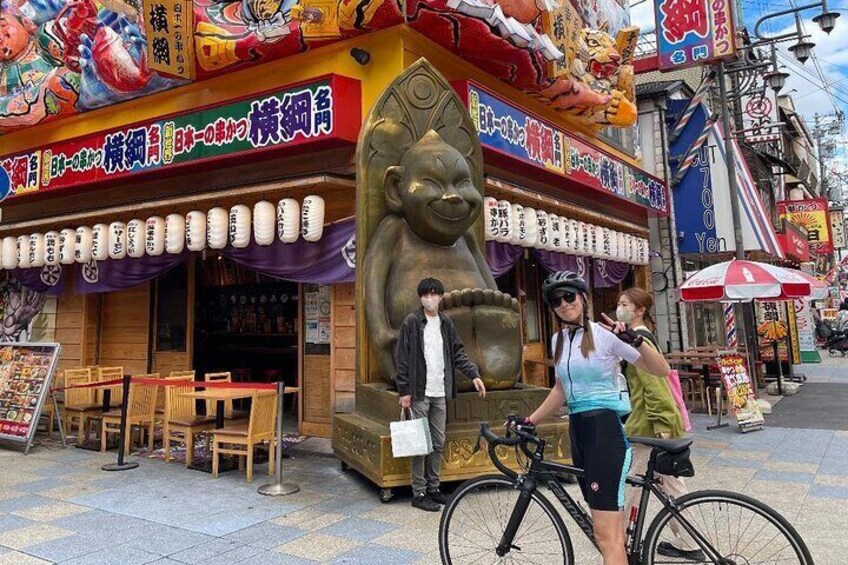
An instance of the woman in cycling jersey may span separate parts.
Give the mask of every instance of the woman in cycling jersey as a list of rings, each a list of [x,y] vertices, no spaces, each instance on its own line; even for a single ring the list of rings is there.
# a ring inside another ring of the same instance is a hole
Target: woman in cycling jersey
[[[664,375],[671,369],[664,358],[624,323],[614,321],[605,316],[608,326],[590,322],[588,310],[588,288],[584,280],[573,272],[561,271],[550,275],[543,283],[543,298],[556,314],[560,327],[552,339],[556,369],[556,384],[540,407],[526,419],[533,424],[537,424],[553,414],[564,403],[568,402],[572,459],[575,465],[585,470],[585,476],[579,481],[582,493],[592,512],[595,536],[603,556],[604,565],[626,565],[623,512],[625,481],[631,462],[631,450],[623,429],[622,418],[629,414],[631,407],[623,378],[619,376],[620,362],[624,360],[649,373]]]

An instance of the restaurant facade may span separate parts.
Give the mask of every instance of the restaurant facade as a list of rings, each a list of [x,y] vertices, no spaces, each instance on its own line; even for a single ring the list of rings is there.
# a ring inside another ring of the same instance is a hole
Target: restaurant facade
[[[357,383],[370,382],[357,360],[357,333],[366,322],[356,299],[368,283],[367,272],[357,281],[356,237],[362,203],[357,201],[356,149],[367,115],[397,77],[423,58],[447,80],[470,114],[483,150],[483,210],[479,237],[485,239],[485,259],[501,290],[519,299],[523,348],[522,383],[548,387],[548,345],[553,323],[540,300],[541,282],[550,271],[570,268],[590,280],[594,313],[613,311],[621,288],[649,285],[648,218],[669,213],[666,185],[640,169],[628,146],[627,47],[636,41],[622,5],[610,0],[606,18],[579,4],[535,13],[530,23],[471,2],[302,2],[288,7],[281,24],[257,27],[241,3],[155,3],[169,9],[170,36],[154,25],[150,2],[133,22],[149,43],[147,52],[127,52],[138,68],[113,71],[123,59],[105,49],[127,50],[126,41],[105,42],[85,66],[65,55],[51,58],[34,36],[30,64],[53,65],[35,84],[57,104],[39,109],[42,97],[23,114],[13,108],[21,89],[5,95],[0,123],[0,164],[11,182],[0,220],[0,264],[14,285],[51,297],[42,313],[10,312],[26,326],[38,315],[49,317],[47,336],[62,344],[60,368],[91,365],[120,366],[132,374],[195,369],[199,379],[207,372],[229,371],[240,381],[284,381],[299,386],[297,421],[300,434],[331,437],[334,415],[355,410]],[[585,62],[596,78],[579,84],[556,55],[575,59],[583,27],[602,48]],[[22,1],[18,18],[37,34],[57,18]],[[117,33],[101,20],[86,21],[96,38]],[[179,21],[194,41],[176,41],[173,31]],[[62,53],[69,53],[75,37],[65,32]],[[585,85],[601,82],[610,88],[599,95]],[[164,65],[163,44],[171,46],[171,67]],[[3,73],[27,62],[6,60]],[[552,25],[564,15],[565,28]]]

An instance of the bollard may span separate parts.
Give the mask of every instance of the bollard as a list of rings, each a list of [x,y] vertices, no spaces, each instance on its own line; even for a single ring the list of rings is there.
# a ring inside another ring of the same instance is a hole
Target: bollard
[[[275,472],[275,482],[258,487],[257,493],[268,496],[282,496],[297,493],[300,489],[299,485],[292,483],[284,483],[282,480],[282,462],[283,416],[283,409],[285,388],[285,384],[282,380],[277,383],[278,408],[277,413],[277,436],[275,456],[276,467]]]
[[[130,375],[123,375],[123,387],[120,422],[119,437],[118,456],[117,463],[104,465],[100,468],[105,471],[123,471],[133,469],[139,466],[138,462],[124,462],[125,452],[126,422],[127,418],[128,404],[131,378]]]

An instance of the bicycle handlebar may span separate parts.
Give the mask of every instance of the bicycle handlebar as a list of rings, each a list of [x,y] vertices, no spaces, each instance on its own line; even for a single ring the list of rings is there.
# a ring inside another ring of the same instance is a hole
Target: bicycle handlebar
[[[531,424],[517,424],[510,428],[507,428],[507,434],[502,437],[491,430],[488,423],[481,423],[480,434],[479,436],[486,440],[488,445],[488,451],[490,458],[497,469],[502,473],[512,478],[517,478],[517,473],[504,465],[498,457],[495,451],[496,447],[501,446],[505,446],[512,447],[519,446],[528,458],[533,458],[535,454],[527,448],[527,444],[531,444],[544,447],[544,440],[535,436],[535,426]]]

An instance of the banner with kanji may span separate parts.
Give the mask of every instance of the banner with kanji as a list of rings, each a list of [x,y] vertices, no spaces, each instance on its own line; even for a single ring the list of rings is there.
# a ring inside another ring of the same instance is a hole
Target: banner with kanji
[[[734,16],[733,5],[730,0],[655,0],[657,48],[660,61],[660,70],[667,71],[705,64],[716,60],[733,58],[736,52]]]
[[[193,0],[144,0],[145,26],[147,37],[147,60],[150,68],[163,74],[190,80],[195,79],[194,24]]]
[[[730,405],[730,409],[741,429],[761,425],[765,422],[762,413],[756,401],[752,384],[747,368],[744,356],[740,354],[727,352],[717,354],[717,360],[723,385]]]
[[[239,162],[262,158],[265,154],[307,144],[335,145],[356,142],[361,121],[360,85],[358,81],[335,74],[309,82],[188,113],[165,117],[46,146],[32,151],[0,158],[0,165],[10,176],[12,196],[80,187],[154,171],[161,172],[184,166],[198,165],[210,160],[227,160],[238,156]]]
[[[815,199],[784,201],[777,202],[779,215],[793,224],[806,230],[810,249],[821,255],[830,254],[833,250],[833,243],[831,235],[831,227],[828,200],[824,198]]]

